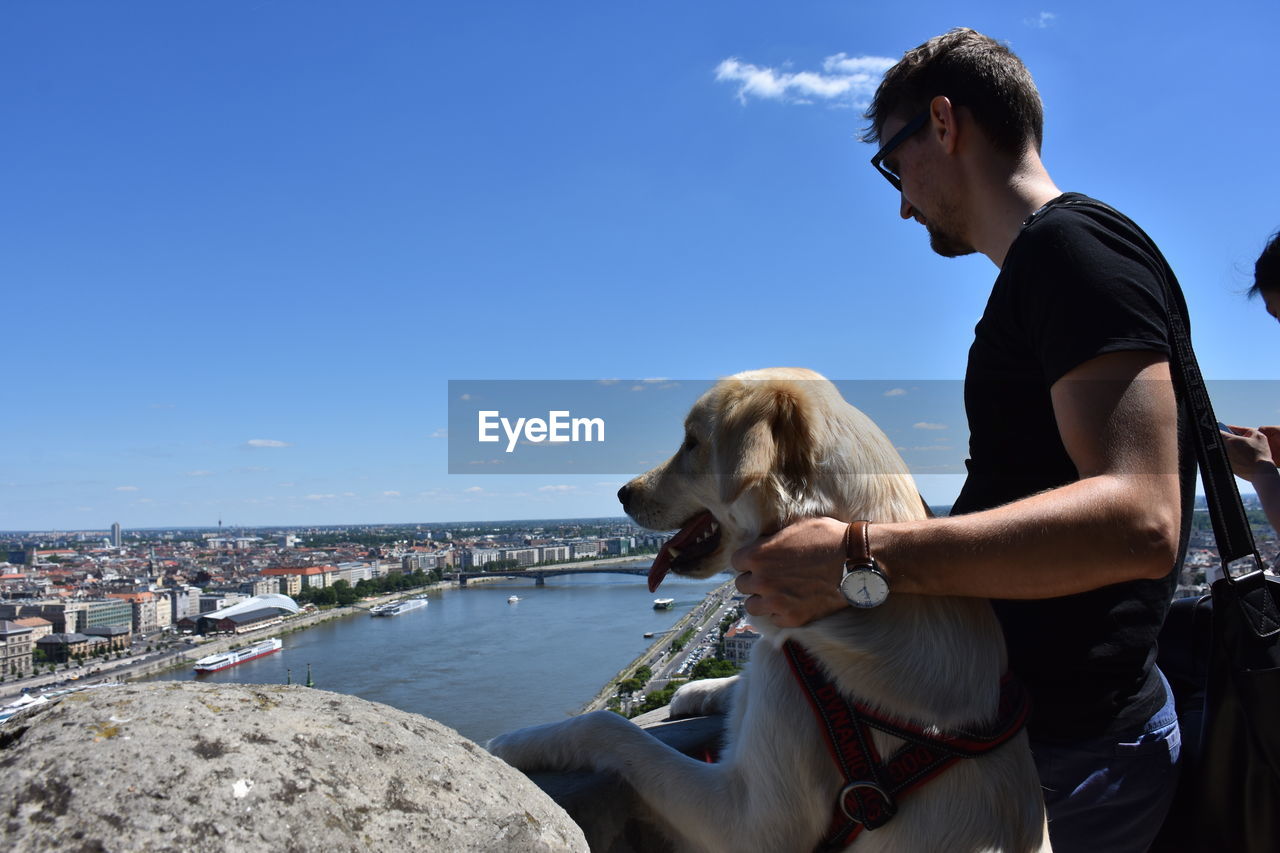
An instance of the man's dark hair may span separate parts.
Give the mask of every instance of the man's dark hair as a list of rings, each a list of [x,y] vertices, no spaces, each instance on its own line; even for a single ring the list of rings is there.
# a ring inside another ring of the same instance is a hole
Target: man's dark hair
[[[1032,140],[1037,151],[1041,149],[1043,126],[1043,107],[1031,75],[1018,57],[1004,45],[971,29],[958,27],[905,53],[901,60],[887,71],[864,117],[871,123],[862,137],[865,142],[878,142],[884,122],[893,115],[908,119],[926,108],[935,96],[947,96],[954,105],[967,108],[990,141],[1001,150],[1013,155],[1022,154],[1028,140]]]
[[[1255,266],[1255,282],[1248,292],[1250,298],[1257,296],[1263,292],[1275,292],[1280,291],[1280,232],[1273,234],[1266,247],[1257,260]]]

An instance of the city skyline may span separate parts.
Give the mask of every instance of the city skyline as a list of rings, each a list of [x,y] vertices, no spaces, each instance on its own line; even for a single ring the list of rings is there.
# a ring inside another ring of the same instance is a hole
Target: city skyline
[[[786,9],[760,2],[683,4],[431,7],[382,2],[322,8],[296,0],[207,8],[158,2],[13,4],[0,11],[0,105],[9,119],[0,220],[0,273],[8,283],[6,355],[13,402],[0,455],[0,530],[193,527],[217,521],[249,527],[395,523],[441,518],[609,517],[620,512],[614,492],[642,467],[600,475],[448,474],[450,380],[634,380],[636,407],[650,406],[659,379],[701,381],[771,364],[805,366],[842,381],[957,382],[996,269],[982,256],[948,260],[931,254],[923,228],[898,218],[898,196],[871,167],[860,114],[882,71],[906,50],[955,25],[968,25],[1008,42],[1032,70],[1046,105],[1044,160],[1062,189],[1090,193],[1132,215],[1159,243],[1185,287],[1201,369],[1209,379],[1263,383],[1251,405],[1218,403],[1218,416],[1231,423],[1280,423],[1276,328],[1258,300],[1246,300],[1253,260],[1276,228],[1280,177],[1271,153],[1280,123],[1265,104],[1279,7],[1265,2],[1223,2],[1211,14],[1152,2],[1031,7],[1004,1],[915,4],[910,11],[827,2]],[[892,437],[902,448],[964,448],[964,422],[927,413]],[[913,462],[928,501],[950,504],[963,478]],[[660,433],[681,441],[676,417]]]
[[[216,530],[224,538],[234,537],[238,531],[281,533],[327,531],[339,532],[403,530],[456,533],[462,535],[479,530],[501,531],[520,530],[525,531],[549,527],[598,524],[628,526],[639,534],[659,533],[671,531],[652,531],[638,524],[628,516],[620,513],[613,515],[568,516],[497,519],[463,518],[423,520],[406,522],[339,522],[322,524],[200,525],[162,525],[150,527],[122,527],[122,535],[132,532],[148,535],[167,533],[205,533]],[[22,535],[56,538],[68,536],[99,537],[109,542],[112,530],[108,527],[56,528],[0,530],[0,538]],[[1241,498],[1247,510],[1260,510],[1261,506],[1254,493],[1244,493]],[[1204,493],[1196,493],[1197,511],[1207,511]],[[930,503],[931,511],[950,510],[950,503]],[[128,543],[122,543],[121,548],[128,548]]]

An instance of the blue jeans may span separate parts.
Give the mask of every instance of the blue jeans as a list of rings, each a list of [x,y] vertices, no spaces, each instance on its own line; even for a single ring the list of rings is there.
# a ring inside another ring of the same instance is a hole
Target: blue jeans
[[[1140,853],[1147,850],[1158,832],[1171,803],[1177,784],[1181,741],[1173,695],[1161,672],[1167,701],[1136,735],[1059,744],[1030,742],[1045,796],[1050,838],[1055,853]]]

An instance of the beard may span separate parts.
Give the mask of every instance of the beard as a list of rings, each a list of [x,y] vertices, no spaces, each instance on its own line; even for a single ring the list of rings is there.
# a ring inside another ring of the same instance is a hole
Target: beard
[[[973,254],[976,250],[964,240],[929,222],[926,228],[929,234],[931,247],[939,256],[950,258]]]
[[[973,246],[964,238],[959,236],[963,231],[957,224],[962,219],[958,206],[946,199],[941,199],[938,205],[937,216],[926,218],[926,228],[930,238],[930,246],[938,254],[944,257],[957,257],[975,253]]]

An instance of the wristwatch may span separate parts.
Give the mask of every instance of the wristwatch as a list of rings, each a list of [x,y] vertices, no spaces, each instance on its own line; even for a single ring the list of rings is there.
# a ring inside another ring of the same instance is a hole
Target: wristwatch
[[[889,581],[870,553],[868,530],[869,522],[862,520],[850,523],[846,530],[845,541],[847,559],[844,564],[844,573],[839,584],[840,591],[851,606],[863,608],[871,608],[880,605],[887,599],[889,592]]]

